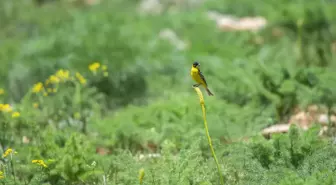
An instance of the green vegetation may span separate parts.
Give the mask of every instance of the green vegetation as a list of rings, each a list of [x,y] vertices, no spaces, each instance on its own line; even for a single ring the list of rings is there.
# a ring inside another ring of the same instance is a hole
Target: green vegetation
[[[254,185],[329,185],[336,184],[336,149],[334,144],[335,126],[329,119],[328,130],[324,138],[319,136],[320,126],[316,124],[305,132],[293,125],[287,134],[275,134],[268,140],[261,136],[260,131],[265,127],[288,120],[296,108],[306,109],[308,105],[324,106],[328,115],[335,114],[336,92],[335,58],[336,38],[336,8],[333,1],[300,0],[256,1],[244,0],[210,0],[195,4],[191,1],[163,1],[161,13],[156,15],[139,13],[139,1],[104,0],[94,5],[87,5],[80,1],[23,1],[1,0],[0,8],[0,154],[0,184],[59,185],[81,184],[122,185],[220,185],[216,164],[211,155],[203,123],[202,112],[188,72],[193,61],[199,61],[214,97],[205,96],[208,126],[225,184]],[[244,31],[221,31],[207,15],[208,11],[237,16],[264,16],[268,22],[266,27],[258,32]],[[165,29],[172,30],[185,45],[182,49],[172,42],[163,38]],[[240,139],[248,138],[247,142]]]

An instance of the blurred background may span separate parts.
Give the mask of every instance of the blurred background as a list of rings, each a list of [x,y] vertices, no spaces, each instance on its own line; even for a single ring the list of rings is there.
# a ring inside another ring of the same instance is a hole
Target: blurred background
[[[271,0],[267,1],[257,0],[38,0],[16,1],[0,0],[0,98],[3,111],[0,142],[3,152],[9,147],[16,148],[20,168],[15,176],[22,182],[30,182],[56,184],[78,184],[85,182],[115,184],[133,184],[137,178],[136,169],[143,164],[130,161],[123,152],[128,151],[133,155],[141,153],[160,153],[162,148],[168,147],[170,154],[174,155],[183,148],[191,148],[195,140],[199,140],[200,156],[208,159],[210,155],[203,126],[202,113],[189,71],[194,60],[200,62],[202,71],[214,96],[210,97],[204,92],[210,133],[221,156],[235,156],[230,151],[248,150],[243,142],[261,134],[267,135],[274,132],[288,132],[290,124],[296,123],[300,128],[307,129],[318,126],[315,130],[323,137],[331,139],[335,136],[336,71],[336,3],[331,0]],[[184,181],[157,181],[157,184],[183,184],[216,183],[217,176],[210,171],[216,167],[210,157],[207,168],[190,182]],[[268,185],[274,176],[261,177],[253,173],[252,177],[235,175],[238,168],[223,172],[232,184],[250,184],[263,182]],[[42,158],[63,161],[51,164],[49,176],[34,177],[30,169],[30,160]],[[266,152],[265,156],[256,156],[261,150],[269,151],[266,146],[257,144],[250,147],[251,151],[259,151],[243,157],[263,161],[259,170],[272,161]],[[105,161],[108,167],[101,169],[101,174],[88,174],[83,165],[98,160]],[[116,172],[107,168],[127,171],[116,180],[102,180],[102,174],[113,176]],[[234,145],[229,148],[228,144],[241,143],[239,150]],[[163,162],[163,168],[173,168]],[[167,170],[165,174],[157,172],[159,176],[171,173]],[[228,159],[223,165],[233,162]],[[119,166],[128,165],[126,170]],[[297,167],[297,159],[292,164]],[[77,165],[76,169],[67,169]]]

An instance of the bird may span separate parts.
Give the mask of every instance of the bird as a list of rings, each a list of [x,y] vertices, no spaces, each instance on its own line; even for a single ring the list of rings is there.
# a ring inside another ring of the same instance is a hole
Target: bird
[[[205,88],[209,96],[213,96],[213,94],[208,88],[208,86],[204,76],[200,70],[200,63],[196,61],[192,64],[191,73],[190,71],[191,76],[197,83],[198,84],[194,84],[193,87],[198,87],[199,85],[203,85]]]

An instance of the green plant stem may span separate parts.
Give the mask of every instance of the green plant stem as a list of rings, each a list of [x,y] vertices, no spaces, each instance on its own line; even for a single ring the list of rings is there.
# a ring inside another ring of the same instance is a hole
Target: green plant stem
[[[14,184],[17,184],[16,179],[16,175],[14,166],[13,162],[13,158],[12,155],[14,154],[10,154],[11,159],[10,162],[12,170],[13,180],[14,178]]]
[[[194,88],[197,93],[198,94],[201,106],[203,115],[204,125],[205,131],[207,136],[208,142],[211,152],[216,164],[221,184],[224,185],[224,180],[222,175],[221,172],[218,160],[215,153],[212,143],[208,128],[208,125],[206,119],[206,113],[204,100],[203,95],[199,88],[198,87],[194,87]]]
[[[302,40],[303,34],[302,36],[303,32],[302,32],[303,30],[302,29],[304,20],[303,19],[299,19],[297,22],[298,35],[297,38],[297,44],[298,52],[299,52],[298,54],[299,62],[302,62],[303,60],[303,49]],[[308,66],[310,65],[306,62],[308,61],[304,61],[306,66]]]
[[[224,185],[224,182],[221,172],[218,160],[217,158],[213,147],[211,138],[209,132],[207,123],[206,119],[206,115],[204,105],[202,105],[202,110],[204,109],[203,113],[204,121],[204,125],[208,141],[209,146],[213,157],[216,163],[217,168],[220,179],[221,184]]]

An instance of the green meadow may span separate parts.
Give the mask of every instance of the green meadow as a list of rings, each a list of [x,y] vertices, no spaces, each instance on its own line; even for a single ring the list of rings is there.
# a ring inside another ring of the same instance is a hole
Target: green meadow
[[[0,0],[0,185],[239,185],[336,185],[336,74],[336,1],[300,0],[210,0],[204,1],[184,0],[30,0],[22,1]],[[202,86],[206,113],[205,121],[198,95],[192,87],[194,83],[189,75],[193,61],[198,61],[214,96],[208,96]],[[309,114],[310,107],[318,107],[318,114],[327,117],[323,125],[318,119],[306,121],[307,129],[303,129],[301,122],[292,118],[302,112]],[[255,17],[263,18],[266,24],[254,30],[222,26],[241,20],[252,26],[258,25],[251,19],[239,19]],[[292,123],[285,133],[275,133],[268,137],[263,137],[262,130],[272,125]],[[204,121],[206,122],[218,163],[214,159],[210,149]]]

